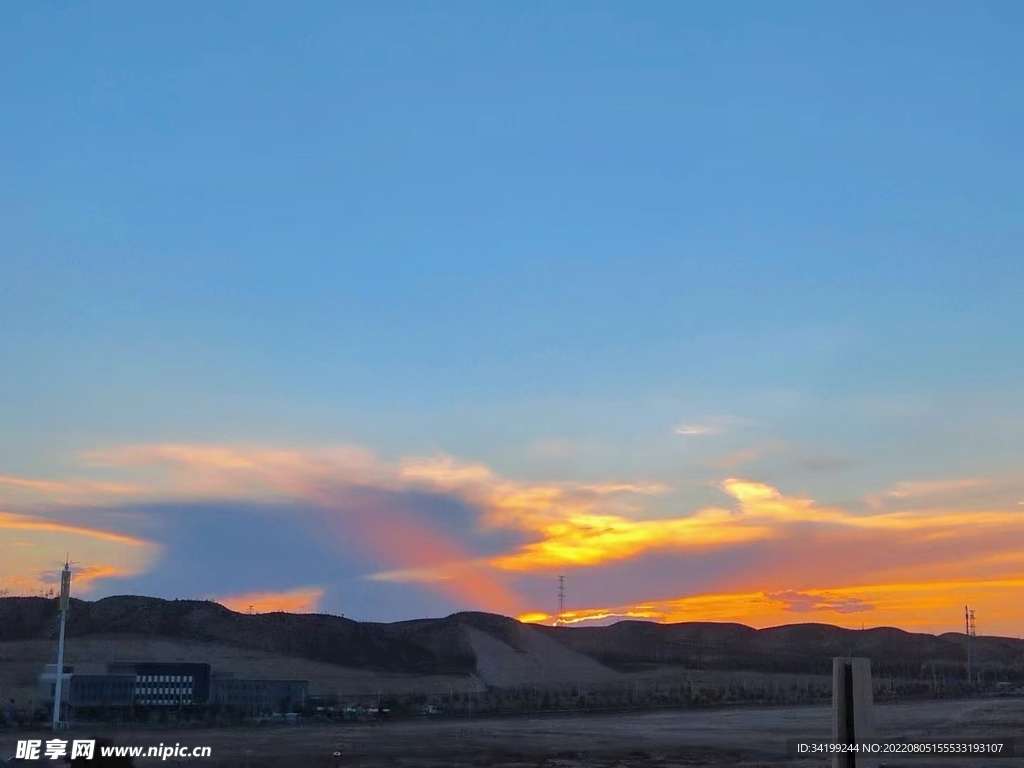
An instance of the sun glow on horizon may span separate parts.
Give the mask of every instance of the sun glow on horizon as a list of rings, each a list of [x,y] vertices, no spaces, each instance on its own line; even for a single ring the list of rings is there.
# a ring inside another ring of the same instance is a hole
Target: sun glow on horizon
[[[317,611],[319,603],[324,594],[324,589],[317,587],[311,587],[278,592],[256,592],[213,598],[218,603],[236,612],[243,613],[272,613],[276,612],[299,613],[313,613]]]
[[[0,513],[0,537],[17,557],[30,559],[40,541],[62,550],[69,538],[97,550],[83,583],[138,574],[157,566],[158,544],[122,532],[68,522],[78,508],[66,502],[104,504],[173,499],[182,504],[197,499],[259,502],[284,498],[332,513],[319,538],[357,543],[381,568],[360,577],[375,584],[429,589],[458,604],[541,622],[553,620],[549,613],[534,610],[524,582],[566,571],[610,573],[627,562],[634,573],[650,557],[697,556],[734,562],[707,594],[649,600],[642,581],[616,585],[623,602],[566,611],[560,622],[567,625],[629,618],[660,621],[735,621],[757,627],[808,620],[859,626],[862,622],[916,628],[938,625],[947,606],[970,601],[986,619],[986,626],[1015,634],[1024,620],[1013,606],[1024,602],[1024,511],[1018,503],[1021,488],[1006,479],[968,478],[903,482],[866,496],[864,509],[853,510],[786,493],[768,483],[734,476],[718,480],[721,505],[690,506],[665,483],[628,480],[527,482],[504,478],[485,465],[443,456],[382,461],[360,447],[341,446],[304,450],[254,446],[159,444],[108,449],[88,454],[89,465],[115,475],[64,482],[2,475],[0,498],[12,511]],[[323,587],[232,594],[220,600],[239,610],[316,610],[327,593]],[[408,502],[418,498],[448,498],[469,516],[460,530]],[[1009,501],[984,507],[948,503],[958,493],[976,501],[978,492],[998,487]],[[15,507],[17,494],[31,493],[46,515]],[[496,533],[503,538],[485,554],[473,542]],[[976,574],[972,582],[960,578],[964,571]],[[838,550],[851,556],[836,560]]]

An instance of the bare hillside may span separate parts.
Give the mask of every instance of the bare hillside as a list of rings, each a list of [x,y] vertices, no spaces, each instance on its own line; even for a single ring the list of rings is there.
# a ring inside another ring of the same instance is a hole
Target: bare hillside
[[[963,677],[966,661],[966,641],[963,634],[927,635],[886,628],[857,631],[819,624],[801,624],[758,630],[738,624],[697,622],[666,625],[628,620],[606,627],[549,627],[523,624],[511,618],[476,612],[460,613],[444,618],[391,623],[364,623],[329,615],[275,613],[259,615],[239,614],[213,602],[164,600],[121,595],[93,602],[72,600],[67,633],[71,641],[108,636],[206,644],[248,650],[268,658],[272,656],[382,674],[475,676],[493,686],[562,681],[614,682],[618,676],[662,669],[721,670],[819,675],[831,673],[831,657],[848,654],[871,657],[877,674],[922,679],[937,676]],[[0,598],[0,643],[57,639],[57,600],[42,598]],[[976,639],[977,669],[992,678],[1024,681],[1024,640],[981,636]]]
[[[544,684],[563,682],[583,682],[594,684],[613,682],[622,676],[585,655],[575,652],[531,627],[525,627],[517,647],[513,647],[470,625],[464,629],[468,634],[477,658],[477,671],[480,677],[492,686],[506,686]]]
[[[363,623],[330,615],[277,613],[250,615],[234,612],[216,603],[204,601],[172,601],[136,596],[116,596],[93,602],[72,599],[67,626],[68,639],[106,635],[158,637],[217,643],[263,651],[277,655],[308,659],[342,666],[388,672],[427,674],[471,674],[475,669],[475,658],[471,647],[454,618],[391,624]],[[38,598],[0,598],[0,641],[43,639],[57,639],[57,605],[54,599]]]

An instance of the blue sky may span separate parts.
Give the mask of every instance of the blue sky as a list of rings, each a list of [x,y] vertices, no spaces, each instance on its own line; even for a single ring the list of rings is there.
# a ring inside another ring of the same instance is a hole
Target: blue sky
[[[1020,5],[1014,4],[649,3],[128,4],[11,4],[0,10],[0,470],[0,510],[24,520],[86,521],[111,531],[153,525],[148,541],[162,552],[115,579],[95,578],[94,594],[136,588],[172,596],[321,588],[320,608],[398,619],[430,595],[439,612],[460,602],[431,592],[432,580],[374,581],[372,557],[331,581],[322,568],[293,584],[257,573],[228,588],[213,569],[180,580],[188,536],[219,541],[242,563],[252,559],[223,532],[243,507],[281,501],[208,488],[180,498],[192,475],[113,499],[100,492],[26,496],[26,481],[122,480],[138,465],[95,467],[82,457],[127,446],[231,446],[237,451],[284,449],[308,457],[325,446],[355,446],[376,456],[385,493],[418,498],[425,488],[396,478],[409,458],[448,456],[514,484],[550,487],[611,481],[659,483],[671,488],[615,512],[630,519],[686,518],[704,507],[731,503],[721,483],[733,476],[861,515],[903,483],[945,489],[917,511],[1018,512],[1024,492],[1011,482],[1024,453],[1022,187]],[[627,573],[566,561],[580,582],[616,580],[618,607],[644,603],[644,583],[673,556],[672,546],[626,559]],[[699,553],[700,571],[675,576],[661,597],[768,589],[728,579],[741,554],[713,548]],[[305,492],[287,500],[315,510],[272,523],[254,510],[252,526],[296,525],[289,565],[331,560],[296,519],[323,514],[324,503]],[[442,496],[407,513],[447,531],[445,508],[491,509],[476,490],[429,487]],[[547,567],[498,579],[530,609],[551,610]],[[889,577],[864,567],[859,579],[813,585],[809,574],[771,589],[855,589]],[[22,571],[68,547],[67,532],[32,543]],[[953,564],[944,553],[917,564],[916,580],[932,583]],[[407,590],[388,613],[372,590]],[[461,543],[471,555],[491,551],[482,539]],[[965,586],[966,598],[984,600],[987,588]],[[772,556],[793,559],[785,538]],[[1022,560],[999,577],[1024,575]]]

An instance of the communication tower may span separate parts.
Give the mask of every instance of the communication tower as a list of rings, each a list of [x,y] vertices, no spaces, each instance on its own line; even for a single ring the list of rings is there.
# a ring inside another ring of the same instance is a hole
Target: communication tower
[[[976,635],[975,612],[974,610],[965,605],[965,629],[967,644],[967,678],[970,683],[972,679],[972,668],[976,663],[975,639]]]
[[[61,717],[62,691],[64,660],[65,630],[67,614],[69,606],[71,579],[70,559],[66,559],[61,576],[61,589],[59,601],[59,635],[53,710],[52,719],[52,726],[55,731],[62,727]]]

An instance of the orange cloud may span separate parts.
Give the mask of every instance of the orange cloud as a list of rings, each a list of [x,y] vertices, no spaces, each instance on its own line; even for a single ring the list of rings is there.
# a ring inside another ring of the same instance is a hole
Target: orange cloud
[[[780,546],[800,527],[813,526],[833,531],[863,530],[881,536],[903,532],[932,538],[967,530],[1014,531],[1024,522],[1024,517],[1018,511],[944,511],[924,510],[858,515],[841,509],[818,506],[813,500],[786,496],[766,484],[731,477],[722,483],[722,490],[739,502],[737,511],[710,507],[685,516],[668,519],[594,513],[595,501],[556,487],[520,489],[492,486],[492,496],[478,500],[491,508],[491,519],[537,534],[539,540],[526,544],[517,551],[493,558],[490,563],[499,569],[521,571],[556,567],[562,565],[594,565],[632,558],[651,550],[700,550],[772,539],[781,541]]]
[[[403,582],[414,581],[424,583],[464,604],[512,615],[522,610],[523,600],[472,555],[450,538],[434,530],[423,522],[392,510],[375,510],[373,515],[346,521],[345,533],[355,533],[359,540],[376,552],[385,561],[400,568],[375,574],[369,578],[382,581]]]
[[[617,560],[629,559],[648,551],[658,549],[702,549],[713,546],[742,543],[774,535],[769,528],[753,526],[733,526],[728,524],[731,513],[726,510],[706,509],[688,517],[666,520],[635,520],[607,515],[576,515],[567,520],[540,523],[537,527],[544,539],[526,545],[517,552],[493,558],[490,563],[499,569],[521,571],[568,565],[595,565]]]
[[[80,587],[84,584],[88,584],[94,581],[107,578],[124,577],[135,575],[134,571],[118,565],[108,564],[92,564],[78,567],[73,570],[73,581],[76,586]]]
[[[138,499],[300,499],[328,509],[337,507],[346,494],[358,496],[361,487],[397,491],[436,486],[405,475],[403,468],[383,464],[366,451],[349,447],[297,450],[262,447],[179,444],[126,446],[90,452],[85,457],[93,467],[133,473],[140,491]],[[387,562],[402,570],[443,569],[449,573],[474,572],[472,578],[439,580],[426,575],[427,580],[444,581],[437,589],[478,606],[511,612],[521,609],[521,599],[451,538],[433,529],[427,522],[384,510],[376,510],[373,516],[346,516],[346,530]],[[489,470],[469,465],[454,467],[451,479],[462,483],[489,476]],[[621,492],[621,487],[596,487],[591,493],[609,495]]]
[[[639,509],[623,498],[667,493],[671,489],[662,484],[625,482],[524,484],[501,479],[484,465],[460,463],[449,457],[406,460],[393,467],[380,462],[364,450],[349,447],[303,451],[257,447],[178,444],[157,444],[107,449],[86,454],[93,466],[149,473],[143,480],[122,488],[135,490],[140,498],[299,498],[332,507],[340,489],[365,486],[395,490],[418,488],[457,495],[481,509],[480,527],[514,529],[530,532],[553,541],[540,541],[525,551],[494,562],[503,570],[520,570],[536,563],[593,563],[608,559],[630,557],[670,529],[687,530],[686,538],[696,544],[709,540],[708,528],[702,522],[715,511],[702,513],[684,522],[643,525],[630,519]],[[713,538],[724,541],[747,539],[754,533],[718,533]],[[462,562],[472,566],[472,557],[465,557]]]
[[[0,531],[5,530],[44,532],[82,536],[136,546],[148,546],[150,542],[134,537],[114,532],[77,526],[15,514],[0,512]]]
[[[92,582],[102,579],[131,576],[137,573],[134,569],[124,567],[117,564],[106,564],[93,563],[86,565],[72,564],[72,592],[84,591],[89,593],[93,586]],[[36,583],[40,585],[56,585],[60,584],[61,569],[54,568],[40,573]]]
[[[778,523],[815,523],[841,527],[871,529],[881,531],[904,530],[935,530],[945,528],[965,528],[984,526],[1001,526],[1015,527],[1024,522],[1024,515],[1017,511],[940,511],[931,509],[857,515],[840,509],[816,506],[814,500],[784,496],[776,489],[764,484],[740,479],[727,479],[722,483],[723,490],[738,500],[743,520],[762,520]]]
[[[481,522],[485,527],[511,529],[535,534],[538,539],[514,552],[491,559],[489,564],[501,570],[522,571],[568,564],[587,565],[631,557],[648,549],[686,543],[692,546],[747,540],[757,535],[756,531],[729,531],[708,522],[724,513],[720,510],[707,510],[685,519],[645,521],[630,517],[638,510],[623,497],[663,494],[671,490],[667,485],[655,483],[561,483],[528,485],[500,479],[483,465],[462,465],[449,457],[406,461],[401,468],[405,480],[459,495],[481,509]]]
[[[672,512],[662,500],[655,513],[650,499],[673,492],[666,484],[643,482],[520,482],[501,477],[487,466],[443,456],[387,463],[358,448],[282,449],[254,446],[167,444],[116,448],[88,454],[93,469],[120,473],[117,478],[62,483],[9,478],[3,487],[28,489],[39,495],[120,493],[120,500],[184,498],[299,499],[330,509],[359,499],[360,488],[454,495],[476,510],[479,532],[515,531],[523,543],[484,559],[423,519],[381,508],[361,516],[345,516],[346,532],[379,556],[387,569],[371,577],[379,580],[423,582],[465,603],[510,614],[523,614],[529,608],[506,581],[525,573],[568,567],[595,567],[636,559],[654,551],[723,552],[754,547],[775,557],[771,569],[737,558],[737,565],[717,582],[717,594],[657,603],[592,608],[566,620],[638,616],[667,620],[684,615],[752,622],[791,621],[796,614],[840,622],[854,618],[910,626],[949,596],[926,585],[947,582],[957,573],[974,572],[976,588],[1006,595],[1023,566],[1017,554],[1024,549],[1024,513],[1015,492],[1009,509],[875,509],[865,514],[789,495],[765,483],[733,476],[720,483],[728,504]],[[9,550],[27,550],[14,537],[80,535],[96,543],[140,549],[139,539],[0,512],[0,536],[8,536]],[[898,483],[880,499],[931,500],[991,484],[982,479]],[[904,585],[902,593],[885,592],[885,585]],[[107,553],[96,563],[120,562]],[[984,594],[973,598],[972,605],[988,599]],[[993,602],[985,612],[1001,610]]]
[[[31,516],[0,512],[0,584],[0,588],[19,594],[31,594],[46,590],[59,582],[58,571],[67,553],[73,553],[73,591],[88,593],[96,581],[106,578],[132,576],[147,570],[158,555],[159,547],[153,542],[116,532],[73,525]]]
[[[770,538],[779,557],[767,571],[761,561],[739,567],[722,581],[733,581],[738,591],[619,606],[598,606],[565,614],[565,623],[639,617],[662,621],[735,621],[761,626],[812,620],[852,626],[864,623],[926,630],[937,625],[944,631],[957,628],[955,606],[968,602],[989,617],[992,630],[1016,635],[1024,623],[1018,606],[1024,603],[1024,516],[1018,509],[965,511],[924,509],[862,515],[815,504],[813,500],[786,496],[767,484],[734,478],[724,481],[721,488],[739,504],[734,512],[706,510],[680,520],[633,521],[642,535],[634,548],[617,541],[609,549],[634,555],[647,548],[666,545],[680,550],[694,544],[699,550],[723,540],[716,537],[727,531],[738,542]],[[524,568],[547,562],[539,555],[579,532],[550,529],[541,544],[532,544],[513,556]],[[691,537],[693,530],[675,526],[688,519],[706,539]],[[904,578],[892,581],[854,581],[887,574]],[[974,579],[940,578],[944,570],[951,574],[975,573]],[[601,546],[596,547],[594,561],[604,557]],[[936,618],[948,614],[952,623]]]
[[[236,612],[270,613],[277,612],[302,613],[312,613],[317,611],[318,605],[324,593],[324,589],[310,587],[281,592],[258,592],[215,598],[215,601]]]

